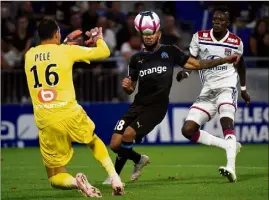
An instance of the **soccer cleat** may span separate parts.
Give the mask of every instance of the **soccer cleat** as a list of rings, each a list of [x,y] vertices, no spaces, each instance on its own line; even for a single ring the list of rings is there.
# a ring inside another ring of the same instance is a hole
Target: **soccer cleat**
[[[87,178],[84,174],[80,173],[79,172],[76,176],[76,180],[78,189],[84,196],[89,197],[95,197],[99,198],[102,197],[100,190],[94,187],[88,182]]]
[[[236,143],[236,156],[240,151],[240,150],[242,147],[241,143],[237,142]]]
[[[124,193],[124,185],[121,181],[120,176],[119,178],[118,174],[114,174],[110,176],[109,179],[111,183],[112,187],[112,196],[114,196],[123,195]]]
[[[236,174],[234,169],[233,169],[229,167],[227,167],[221,166],[219,169],[219,173],[223,176],[228,177],[226,178],[230,181],[228,182],[236,182],[237,180]]]
[[[141,171],[143,167],[147,165],[149,162],[149,157],[145,155],[141,155],[141,157],[140,161],[136,164],[135,163],[134,167],[130,180],[133,181],[137,180],[140,175],[141,175]]]

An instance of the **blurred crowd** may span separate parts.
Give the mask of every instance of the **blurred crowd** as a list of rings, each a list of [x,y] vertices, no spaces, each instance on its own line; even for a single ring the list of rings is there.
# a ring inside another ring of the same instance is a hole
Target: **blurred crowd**
[[[143,1],[135,2],[111,2],[91,1],[87,2],[79,1],[69,1],[47,2],[43,1],[9,2],[1,2],[1,69],[23,70],[24,55],[31,47],[39,44],[39,39],[36,31],[36,27],[41,19],[46,18],[56,19],[59,24],[61,30],[62,40],[73,30],[80,29],[86,31],[94,27],[98,26],[103,28],[104,39],[107,43],[111,51],[112,57],[104,62],[96,62],[90,65],[91,70],[85,73],[85,70],[90,68],[87,64],[79,63],[75,64],[74,71],[74,80],[76,85],[77,91],[85,90],[85,84],[89,90],[94,87],[94,91],[88,92],[80,92],[79,100],[84,101],[125,101],[127,97],[120,92],[120,79],[126,75],[127,71],[127,62],[132,54],[140,50],[143,45],[140,37],[135,30],[133,22],[135,17],[139,12],[150,9],[154,10],[161,17],[162,41],[163,44],[174,44],[178,46],[182,49],[187,50],[194,30],[191,28],[192,22],[185,23],[186,19],[179,19],[176,10],[177,6],[177,2],[147,2]],[[269,53],[269,27],[268,18],[266,18],[266,11],[268,17],[268,5],[263,3],[258,6],[250,6],[242,9],[239,13],[237,24],[238,27],[249,27],[254,30],[248,36],[248,48],[251,56],[264,57],[268,57]],[[21,85],[26,84],[25,78],[20,78],[24,82],[16,81],[19,79],[15,75],[7,80],[2,76],[1,81],[7,84],[13,83],[13,88],[28,88]],[[201,8],[211,10],[212,4],[205,2],[197,2]],[[22,89],[16,98],[20,102],[22,97],[27,96],[27,89]],[[257,61],[256,67],[268,67],[268,61]],[[2,97],[6,98],[5,88],[1,88],[3,93]]]

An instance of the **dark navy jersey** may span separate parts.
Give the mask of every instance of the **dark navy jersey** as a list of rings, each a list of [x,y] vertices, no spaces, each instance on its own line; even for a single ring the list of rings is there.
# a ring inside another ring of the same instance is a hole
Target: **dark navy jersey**
[[[179,66],[183,67],[188,60],[189,56],[183,53],[178,47],[170,45],[161,45],[159,48],[152,52],[147,52],[141,51],[133,55],[129,63],[129,76],[131,76],[132,81],[138,81],[138,92],[135,97],[134,103],[139,104],[146,105],[154,103],[169,103],[169,95],[172,84],[173,78],[173,70],[174,66]]]

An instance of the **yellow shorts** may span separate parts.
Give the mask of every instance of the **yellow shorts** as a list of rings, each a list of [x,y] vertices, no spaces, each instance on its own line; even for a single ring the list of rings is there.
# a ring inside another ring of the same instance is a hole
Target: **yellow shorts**
[[[65,119],[61,121],[39,130],[39,137],[40,149],[42,156],[44,165],[49,168],[52,168],[64,166],[69,162],[72,157],[73,153],[72,142],[82,143],[83,144],[87,144],[91,142],[93,138],[95,126],[94,122],[88,117],[85,111],[82,108],[78,113],[71,117]]]

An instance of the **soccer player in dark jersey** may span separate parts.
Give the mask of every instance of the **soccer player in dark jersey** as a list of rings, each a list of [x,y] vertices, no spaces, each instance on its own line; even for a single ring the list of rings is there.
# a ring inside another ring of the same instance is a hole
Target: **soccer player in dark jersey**
[[[159,43],[161,37],[161,33],[158,29],[153,35],[141,35],[145,48],[131,57],[128,68],[129,68],[128,76],[122,80],[122,86],[125,92],[130,95],[134,92],[137,83],[139,80],[138,92],[135,97],[134,101],[130,106],[128,110],[116,124],[111,140],[110,146],[113,151],[118,154],[115,164],[116,171],[119,175],[128,158],[135,163],[133,172],[131,176],[132,181],[136,180],[140,176],[142,168],[149,162],[149,157],[138,153],[133,150],[133,141],[141,139],[151,131],[162,121],[167,111],[169,100],[169,95],[172,84],[174,66],[180,66],[186,69],[197,70],[211,68],[226,63],[233,63],[238,61],[238,55],[233,55],[222,58],[211,60],[198,60],[185,54],[177,46],[169,45],[163,45]],[[110,184],[109,178],[102,184]]]

